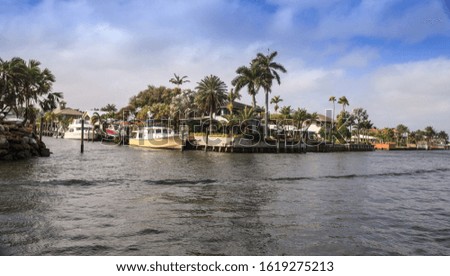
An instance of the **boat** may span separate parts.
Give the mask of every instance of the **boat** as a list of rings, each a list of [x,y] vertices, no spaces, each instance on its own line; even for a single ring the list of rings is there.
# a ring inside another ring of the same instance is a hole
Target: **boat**
[[[119,137],[120,133],[119,129],[119,125],[109,124],[107,128],[106,127],[105,132],[108,138],[115,138]]]
[[[132,146],[151,148],[158,149],[176,149],[180,150],[183,148],[184,142],[180,134],[176,134],[172,128],[160,126],[151,126],[149,127],[144,127],[137,130],[133,131],[129,140],[129,145]]]
[[[64,139],[72,139],[81,140],[82,133],[81,128],[82,128],[81,119],[74,119],[73,121],[68,127],[67,131],[65,131],[64,135]],[[86,140],[92,140],[95,138],[94,127],[89,122],[85,122],[84,125],[84,135],[83,139]]]

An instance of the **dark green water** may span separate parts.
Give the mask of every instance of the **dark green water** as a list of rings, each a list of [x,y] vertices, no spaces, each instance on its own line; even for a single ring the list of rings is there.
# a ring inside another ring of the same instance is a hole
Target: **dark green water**
[[[54,153],[51,157],[11,163],[0,163],[0,253],[4,255],[450,255],[450,152],[444,151],[281,154],[233,154],[196,152],[160,151],[87,143],[84,154],[79,153],[79,141],[47,139],[46,143]]]

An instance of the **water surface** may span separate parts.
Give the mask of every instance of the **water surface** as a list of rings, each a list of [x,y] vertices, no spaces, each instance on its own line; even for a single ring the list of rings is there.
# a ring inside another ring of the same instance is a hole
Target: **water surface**
[[[7,255],[450,255],[450,151],[440,151],[279,154],[233,154],[189,151],[185,152],[157,150],[102,145],[98,143],[86,143],[84,154],[79,154],[80,142],[49,138],[45,141],[54,154],[49,158],[38,158],[20,162],[0,163],[0,254]]]

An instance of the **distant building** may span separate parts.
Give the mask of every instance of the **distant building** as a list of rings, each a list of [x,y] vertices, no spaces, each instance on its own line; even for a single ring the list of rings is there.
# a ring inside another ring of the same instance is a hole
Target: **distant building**
[[[81,118],[83,114],[81,111],[70,108],[65,108],[65,105],[63,109],[59,108],[56,109],[52,112],[66,122],[66,120],[72,121],[74,119],[79,119]]]
[[[313,133],[318,137],[323,138],[325,138],[320,136],[320,130],[324,127],[325,127],[329,130],[331,129],[332,119],[332,118],[326,116],[321,114],[318,114],[316,119],[309,121],[303,123],[303,128],[304,130],[308,129],[308,132]]]

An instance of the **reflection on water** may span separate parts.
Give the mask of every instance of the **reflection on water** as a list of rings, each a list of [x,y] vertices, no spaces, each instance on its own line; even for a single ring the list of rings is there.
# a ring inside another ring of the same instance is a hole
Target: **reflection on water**
[[[11,163],[0,163],[0,254],[5,255],[446,255],[450,254],[450,189],[447,184],[450,174],[450,152],[376,152],[313,154],[228,154],[197,152],[160,151],[86,143],[85,154],[80,154],[78,141],[48,139],[47,143],[54,153],[51,157]]]

